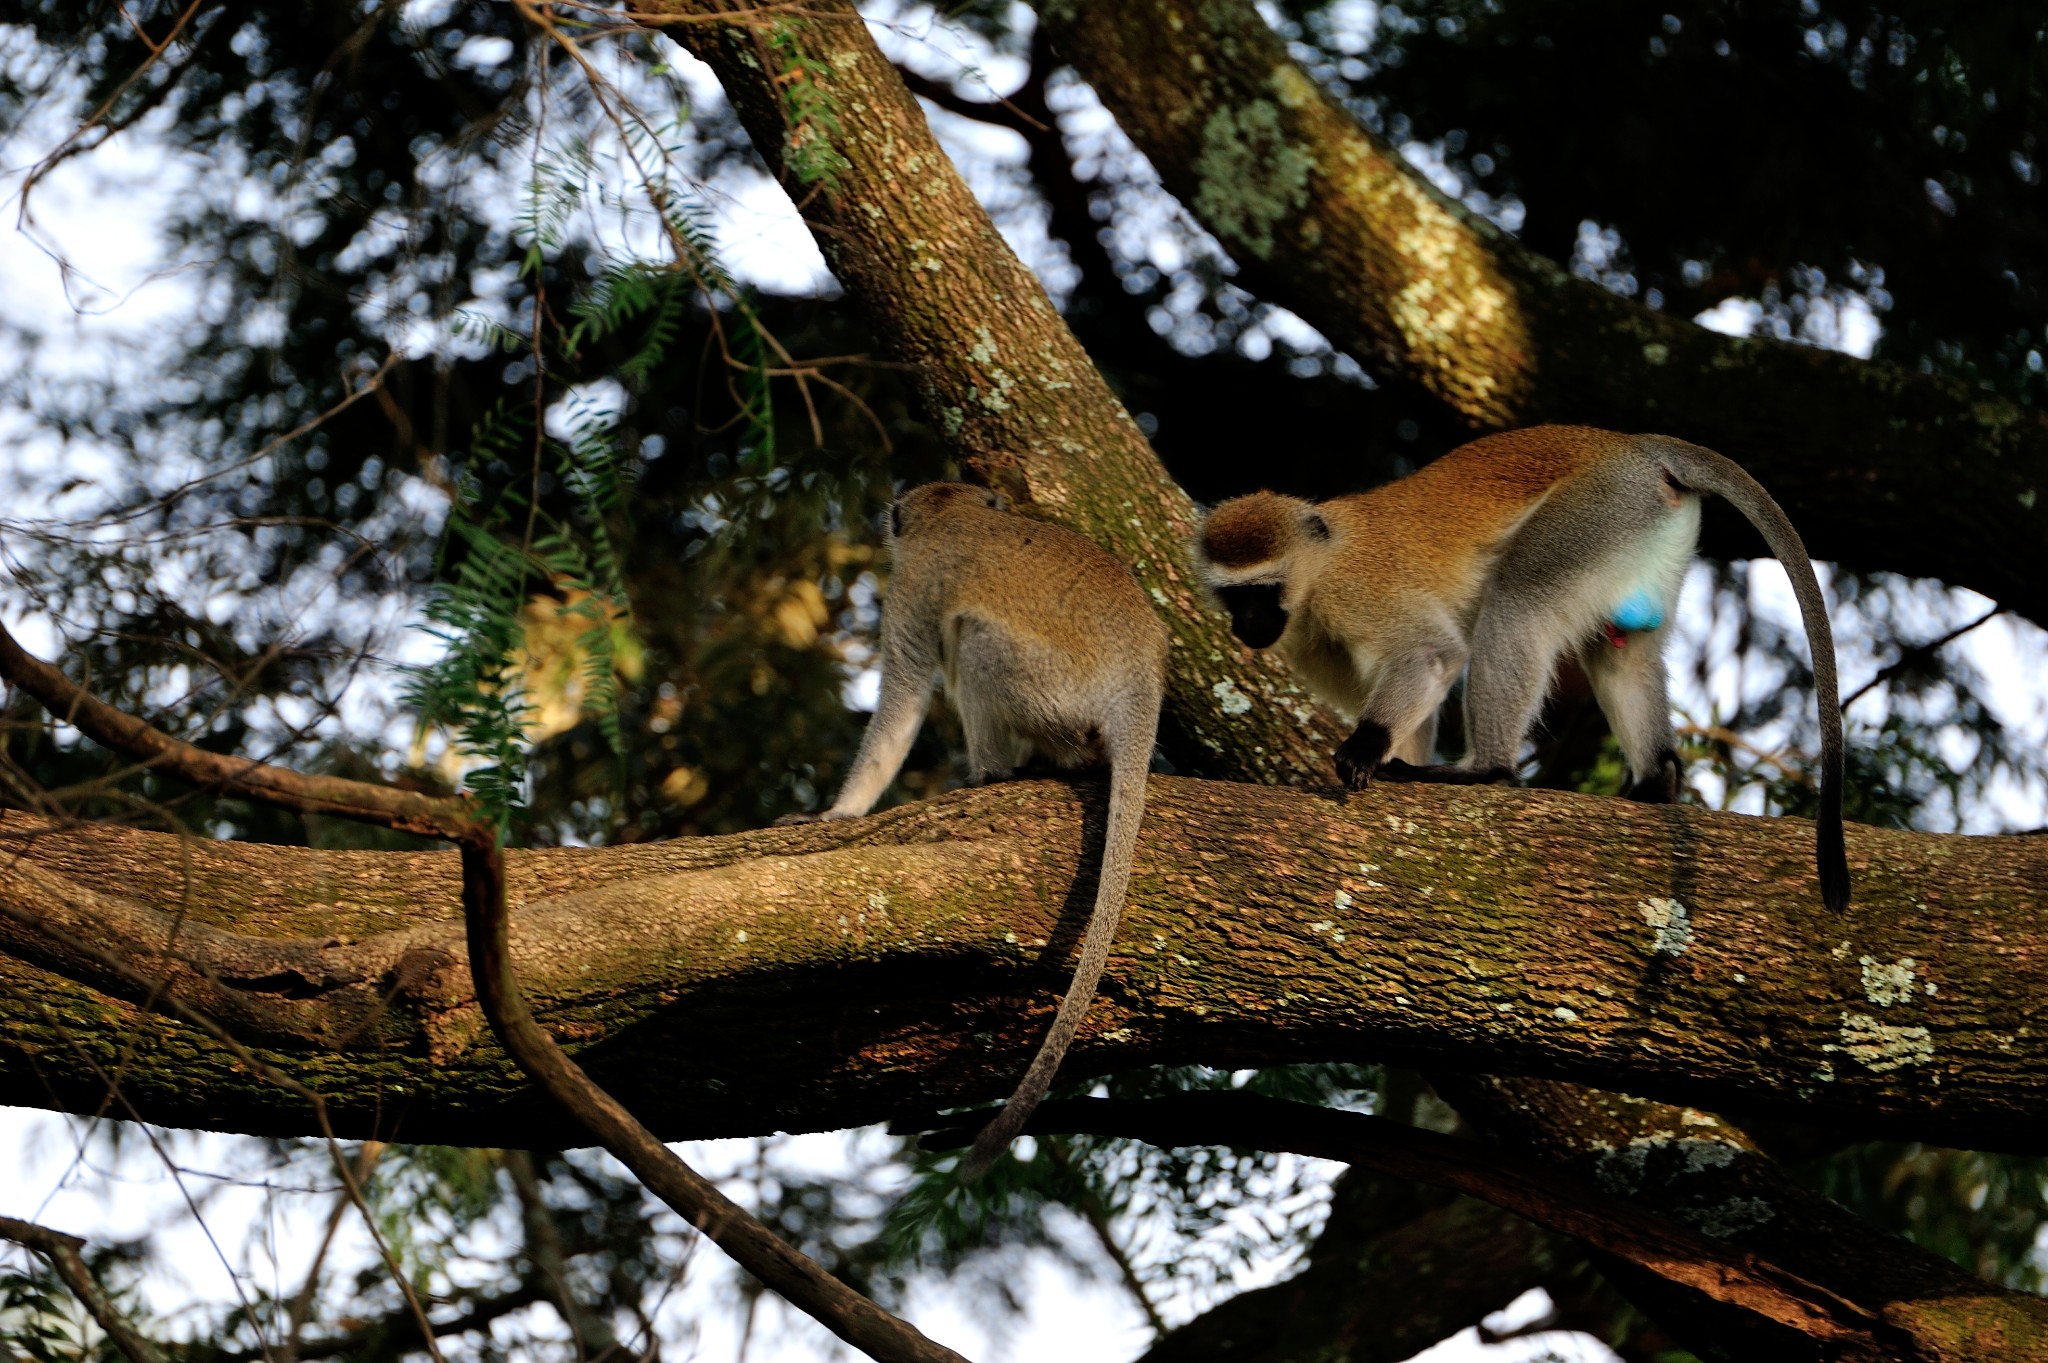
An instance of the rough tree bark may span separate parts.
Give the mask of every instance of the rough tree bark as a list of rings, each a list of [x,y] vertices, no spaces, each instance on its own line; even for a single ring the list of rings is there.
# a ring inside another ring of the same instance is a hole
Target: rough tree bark
[[[1464,1077],[1443,1085],[1462,1113],[1477,1124],[1513,1132],[1518,1147],[1595,1178],[1603,1188],[1770,1259],[1789,1252],[1806,1277],[1926,1341],[1943,1357],[2033,1358],[2048,1351],[2048,1302],[1998,1289],[1940,1256],[1874,1229],[1837,1204],[1793,1182],[1748,1134],[1719,1117],[1611,1093],[1585,1092],[1566,1125],[1560,1122],[1553,1084],[1501,1077]],[[1701,1324],[1685,1342],[1704,1355],[1710,1343],[1734,1358],[1774,1358],[1789,1352],[1782,1333],[1702,1307],[1682,1290],[1603,1256],[1600,1267],[1664,1321]]]
[[[1915,373],[1811,347],[1726,337],[1581,281],[1438,192],[1297,65],[1250,0],[1140,0],[1119,4],[1048,3],[1038,6],[1056,49],[1090,83],[1178,199],[1224,244],[1254,293],[1294,310],[1378,375],[1413,384],[1480,429],[1562,420],[1693,438],[1745,463],[1789,510],[1816,556],[1859,568],[1932,577],[1980,591],[2040,623],[2048,616],[2048,416],[1956,380]]]
[[[2048,991],[2048,843],[1853,830],[1860,907],[1841,919],[1817,905],[1806,824],[1547,793],[1424,787],[1349,798],[1154,777],[1128,919],[1075,1069],[1196,1061],[1228,1067],[1359,1056],[1534,1074],[1984,1148],[2048,1150],[2048,1045],[2032,1012]],[[669,1138],[860,1125],[902,1111],[996,1095],[1037,1041],[1068,960],[1095,853],[1097,787],[1025,782],[899,809],[863,822],[645,847],[515,854],[510,866],[515,965],[546,1024],[657,1133]],[[565,1138],[481,1030],[467,984],[451,857],[252,847],[94,828],[57,832],[10,814],[0,930],[13,1016],[0,1057],[5,1100],[91,1106],[104,1097],[102,1066],[131,1027],[152,1039],[126,1063],[122,1089],[144,1114],[180,1125],[303,1132],[302,1104],[253,1077],[222,1073],[215,1048],[167,1021],[140,1021],[134,986],[44,932],[125,945],[131,963],[325,1091],[337,1127],[382,1138],[501,1143],[508,1128],[547,1144]]]

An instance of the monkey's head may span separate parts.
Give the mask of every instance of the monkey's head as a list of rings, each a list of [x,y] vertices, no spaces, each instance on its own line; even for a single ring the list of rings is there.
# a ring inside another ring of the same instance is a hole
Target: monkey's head
[[[892,541],[928,527],[951,511],[966,508],[981,510],[1002,510],[1001,496],[991,489],[958,482],[935,482],[910,489],[892,503],[887,518],[888,535]]]
[[[1230,613],[1234,635],[1256,650],[1272,646],[1284,635],[1294,601],[1290,595],[1290,577],[1306,556],[1320,555],[1331,539],[1330,525],[1312,503],[1264,491],[1228,500],[1208,513],[1193,549],[1203,579]]]

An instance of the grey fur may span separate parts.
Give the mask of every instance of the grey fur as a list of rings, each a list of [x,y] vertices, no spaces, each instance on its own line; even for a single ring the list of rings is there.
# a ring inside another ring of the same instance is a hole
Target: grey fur
[[[1168,633],[1126,567],[1094,543],[1062,527],[999,510],[980,488],[934,483],[908,492],[892,507],[892,579],[882,621],[881,698],[848,777],[824,819],[850,818],[866,813],[894,777],[925,714],[935,673],[943,676],[948,699],[963,720],[971,772],[977,781],[1003,780],[1035,754],[1064,767],[1106,761],[1110,771],[1109,815],[1099,883],[1077,967],[1040,1050],[1004,1108],[982,1131],[960,1166],[962,1179],[975,1179],[1001,1154],[1043,1097],[1091,1004],[1118,925],[1130,879],[1165,679]]]

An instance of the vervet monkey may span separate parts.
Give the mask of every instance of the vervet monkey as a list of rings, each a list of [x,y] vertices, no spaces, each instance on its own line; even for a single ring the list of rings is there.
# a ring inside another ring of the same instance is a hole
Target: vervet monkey
[[[1107,761],[1110,776],[1108,824],[1099,883],[1076,971],[1041,1048],[1004,1109],[982,1130],[960,1168],[963,1179],[977,1178],[1008,1145],[1045,1093],[1093,998],[1120,917],[1133,860],[1166,674],[1168,633],[1127,568],[1095,543],[1065,528],[1001,510],[995,494],[963,483],[934,483],[910,490],[887,514],[892,571],[882,620],[880,698],[855,760],[825,820],[866,814],[898,771],[928,707],[934,674],[939,674],[965,731],[970,769],[976,782],[1004,779],[1035,754],[1065,767]]]
[[[1738,465],[1711,450],[1666,436],[1619,434],[1586,427],[1544,426],[1482,437],[1392,484],[1316,504],[1264,491],[1226,501],[1209,513],[1194,549],[1202,576],[1230,612],[1235,636],[1254,649],[1276,645],[1325,701],[1360,717],[1333,759],[1347,787],[1362,791],[1373,778],[1474,783],[1509,780],[1563,654],[1578,658],[1626,757],[1635,800],[1673,802],[1681,788],[1664,663],[1666,629],[1697,542],[1702,492],[1723,495],[1760,531],[1788,573],[1809,637],[1822,740],[1817,861],[1823,901],[1839,912],[1850,894],[1842,828],[1843,745],[1833,643],[1824,601],[1800,538],[1772,497]],[[1465,707],[1469,754],[1455,766],[1429,766],[1438,706],[1468,665]]]

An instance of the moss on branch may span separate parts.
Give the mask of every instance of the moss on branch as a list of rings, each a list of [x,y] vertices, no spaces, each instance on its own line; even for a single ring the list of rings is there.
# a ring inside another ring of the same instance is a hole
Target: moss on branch
[[[2048,845],[2031,838],[1970,838],[1851,829],[1859,905],[1839,918],[1817,904],[1807,824],[1533,791],[1412,787],[1336,796],[1155,777],[1128,916],[1102,994],[1076,1050],[1077,1070],[1192,1061],[1228,1067],[1340,1057],[1564,1077],[1611,1088],[1982,1147],[2044,1149],[2048,1047],[2031,1009],[2048,991]],[[1020,782],[834,825],[646,847],[514,854],[511,864],[517,966],[546,1025],[664,1137],[830,1128],[997,1094],[1036,1043],[1069,966],[1099,844],[1098,786]],[[511,1118],[563,1137],[491,1043],[469,997],[449,859],[196,843],[100,828],[56,832],[14,815],[0,826],[24,852],[0,880],[0,970],[8,979],[0,1093],[17,1104],[97,1105],[105,1067],[130,1035],[145,1038],[122,1082],[137,1109],[169,1123],[267,1132],[305,1129],[295,1103],[226,1065],[210,1042],[138,1007],[139,990],[35,931],[37,921],[127,946],[129,965],[238,1029],[329,1097],[335,1119],[360,1134],[499,1144]],[[328,886],[326,915],[305,887]]]

